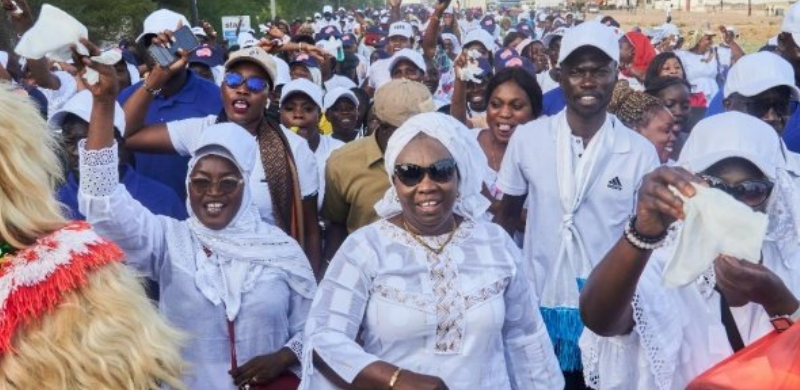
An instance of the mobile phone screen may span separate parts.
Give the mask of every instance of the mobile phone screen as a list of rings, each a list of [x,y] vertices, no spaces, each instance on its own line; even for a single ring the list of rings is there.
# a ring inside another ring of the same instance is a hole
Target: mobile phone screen
[[[155,61],[160,65],[164,67],[168,67],[177,60],[177,52],[180,48],[187,52],[190,52],[198,47],[200,43],[196,36],[192,32],[190,27],[184,26],[174,32],[173,35],[175,41],[170,48],[166,48],[159,45],[151,45],[148,50]]]

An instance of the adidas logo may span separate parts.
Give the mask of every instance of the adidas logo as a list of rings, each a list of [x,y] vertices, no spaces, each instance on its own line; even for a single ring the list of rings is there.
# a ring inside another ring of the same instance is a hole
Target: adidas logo
[[[607,185],[608,188],[620,191],[622,190],[622,184],[618,177],[615,177],[609,181]]]

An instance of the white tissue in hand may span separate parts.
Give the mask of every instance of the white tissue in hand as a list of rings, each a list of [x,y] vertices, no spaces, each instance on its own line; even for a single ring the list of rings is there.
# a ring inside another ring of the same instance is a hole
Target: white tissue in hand
[[[714,260],[721,254],[756,263],[760,260],[763,241],[765,237],[768,223],[768,215],[753,210],[721,190],[695,185],[696,195],[690,198],[685,197],[672,187],[669,188],[683,200],[685,218],[675,251],[664,270],[663,281],[666,286],[672,287],[683,286],[694,281],[713,264]]]
[[[473,49],[467,53],[467,57],[468,65],[461,69],[460,75],[460,79],[463,81],[472,82],[480,84],[483,81],[476,77],[484,71],[478,66],[477,59],[481,58],[482,54],[478,51]]]
[[[101,64],[108,65],[113,65],[119,62],[122,58],[121,52],[117,50],[110,50],[103,53],[99,56],[94,56],[90,58],[93,61]],[[83,77],[87,84],[91,86],[96,84],[99,80],[99,73],[92,68],[86,67]]]
[[[62,60],[70,59],[71,55],[69,55],[70,45],[77,44],[79,52],[83,50],[88,55],[88,51],[80,43],[81,38],[88,38],[88,29],[72,16],[57,8],[48,4],[43,4],[39,18],[33,27],[24,34],[15,48],[15,52],[22,57],[39,60],[49,53],[55,58]]]

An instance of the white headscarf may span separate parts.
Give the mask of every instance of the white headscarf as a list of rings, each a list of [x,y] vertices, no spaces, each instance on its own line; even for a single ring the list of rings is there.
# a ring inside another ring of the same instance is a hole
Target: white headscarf
[[[300,246],[280,229],[262,221],[252,200],[248,179],[255,166],[257,154],[255,141],[244,129],[234,123],[220,123],[205,129],[189,163],[189,172],[186,181],[188,191],[189,177],[194,167],[201,158],[211,155],[220,156],[233,162],[244,178],[242,203],[233,220],[222,230],[213,230],[203,225],[196,217],[187,198],[187,207],[190,217],[186,223],[193,236],[213,254],[207,257],[204,251],[195,252],[196,273],[195,284],[204,296],[216,305],[224,303],[228,319],[234,320],[241,306],[241,295],[254,287],[257,277],[264,267],[275,267],[284,273],[291,288],[306,298],[312,299],[316,285],[312,270]]]
[[[788,171],[787,151],[773,128],[758,118],[738,112],[726,112],[701,121],[696,125],[682,150],[678,164],[694,172],[700,172],[710,167],[721,160],[732,157],[738,157],[748,160],[758,167],[775,185],[767,207],[767,213],[769,217],[769,225],[767,231],[767,239],[780,242],[793,243],[800,243],[800,193],[796,190],[794,180]]]
[[[395,163],[398,156],[412,139],[419,134],[423,133],[439,141],[449,152],[456,162],[459,175],[458,191],[459,195],[454,206],[454,213],[463,217],[474,221],[486,218],[486,212],[491,204],[481,193],[483,182],[483,173],[488,163],[487,159],[475,138],[463,124],[450,116],[440,113],[432,112],[419,114],[409,119],[393,133],[388,143],[384,157],[386,171],[391,178],[394,173]],[[375,210],[380,217],[387,219],[402,212],[393,180],[389,180],[392,184],[383,197],[375,206]]]
[[[450,40],[452,42],[453,48],[453,52],[456,54],[460,54],[461,50],[461,46],[460,42],[457,37],[453,34],[449,33],[442,33],[441,35],[442,41],[446,40]]]

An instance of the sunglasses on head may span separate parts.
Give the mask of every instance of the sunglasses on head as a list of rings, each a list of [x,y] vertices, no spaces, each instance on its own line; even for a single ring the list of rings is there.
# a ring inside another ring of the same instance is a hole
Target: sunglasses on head
[[[243,178],[229,177],[224,177],[216,181],[210,179],[205,177],[194,177],[190,179],[190,186],[193,191],[199,194],[206,194],[214,187],[216,192],[222,195],[226,195],[236,191],[243,182]]]
[[[455,175],[457,167],[456,161],[452,158],[446,158],[438,161],[427,167],[423,167],[413,164],[401,164],[395,165],[394,171],[394,175],[403,185],[411,187],[420,183],[426,174],[433,181],[439,183],[445,183],[451,181]]]
[[[242,84],[246,84],[249,90],[254,93],[259,93],[263,91],[269,87],[269,83],[264,79],[259,77],[253,76],[245,78],[245,77],[238,73],[233,72],[225,73],[224,82],[226,86],[233,88],[239,88]]]
[[[767,179],[757,179],[744,181],[735,185],[731,185],[719,178],[708,175],[700,175],[700,177],[708,183],[710,187],[721,190],[732,196],[737,200],[751,207],[759,207],[768,199],[775,184]]]

